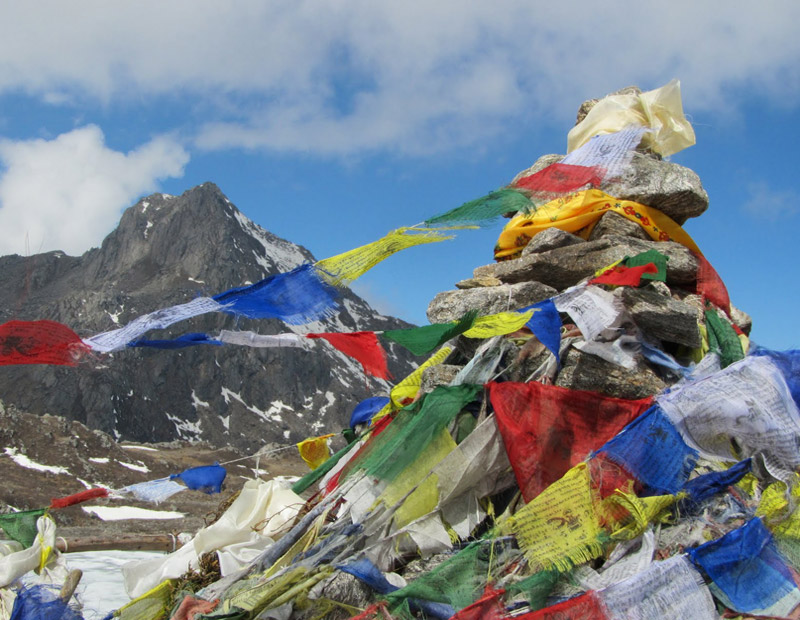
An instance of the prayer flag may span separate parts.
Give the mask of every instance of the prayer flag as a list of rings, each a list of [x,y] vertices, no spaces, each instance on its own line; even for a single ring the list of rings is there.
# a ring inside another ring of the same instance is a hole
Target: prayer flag
[[[30,547],[33,543],[38,533],[37,526],[37,520],[45,514],[46,509],[35,509],[31,510],[0,514],[0,526],[8,537],[18,542],[26,548]]]
[[[718,273],[698,249],[694,249],[694,253],[698,263],[696,285],[696,292],[716,306],[720,308],[728,314],[730,314],[730,301],[728,292],[724,283]]]
[[[689,495],[681,502],[681,506],[690,510],[696,510],[703,501],[739,482],[751,470],[751,459],[748,458],[722,471],[716,471],[701,475],[687,482],[682,491]]]
[[[583,594],[539,610],[515,616],[515,620],[610,620],[606,614],[604,606],[594,591],[590,591]]]
[[[603,169],[607,178],[621,176],[632,160],[634,151],[641,141],[642,137],[648,130],[642,126],[631,125],[621,130],[601,135],[596,135],[583,145],[570,152],[560,161],[565,164],[595,167]]]
[[[706,325],[708,334],[710,350],[718,353],[720,357],[720,362],[722,369],[728,366],[732,363],[743,359],[745,356],[741,343],[735,331],[732,326],[720,317],[714,309],[706,309],[705,314]]]
[[[189,489],[202,491],[209,494],[217,493],[221,493],[221,488],[227,473],[225,468],[215,462],[213,465],[196,467],[185,470],[179,474],[174,474],[170,475],[170,479],[180,478],[186,485]]]
[[[562,162],[553,164],[533,174],[521,178],[512,183],[513,187],[527,190],[537,197],[551,199],[557,196],[569,193],[590,186],[599,186],[605,174],[605,170],[601,168],[566,164]]]
[[[272,275],[254,284],[229,290],[212,297],[215,301],[224,306],[222,310],[229,313],[256,319],[276,318],[290,324],[303,324],[330,317],[336,309],[335,299],[338,295],[336,289],[322,281],[314,265],[304,264],[288,272]]]
[[[188,333],[173,339],[163,340],[138,340],[132,341],[127,344],[128,347],[146,347],[162,349],[179,349],[202,344],[221,346],[223,343],[203,333]]]
[[[651,249],[633,256],[625,258],[623,262],[628,267],[636,267],[649,264],[653,264],[656,268],[655,272],[642,273],[642,279],[647,280],[652,280],[665,282],[667,265],[669,257],[654,249]]]
[[[350,428],[354,428],[357,424],[369,423],[374,415],[390,402],[389,397],[372,397],[363,400],[357,404],[351,414],[349,425]]]
[[[463,335],[468,338],[485,339],[500,335],[505,335],[517,331],[526,325],[531,318],[534,312],[532,309],[524,312],[504,312],[478,317],[472,327],[464,332]]]
[[[74,366],[83,354],[89,350],[78,335],[65,325],[48,320],[38,321],[10,321],[0,325],[0,365],[35,364],[67,365]]]
[[[127,486],[118,491],[122,493],[128,492],[133,494],[136,498],[145,501],[149,501],[157,504],[167,499],[177,493],[186,490],[187,487],[171,480],[169,477],[155,480],[148,481]]]
[[[94,488],[92,489],[87,489],[78,493],[60,498],[55,498],[51,499],[50,509],[58,509],[63,508],[87,501],[91,499],[108,496],[108,490],[104,488]]]
[[[623,265],[618,265],[607,270],[601,275],[590,280],[588,284],[601,284],[617,286],[626,286],[637,287],[640,285],[644,275],[653,274],[658,274],[658,269],[656,265],[652,263],[634,267],[630,267]]]
[[[465,332],[475,324],[477,317],[477,310],[473,310],[464,314],[459,321],[440,324],[434,324],[420,327],[398,330],[388,330],[383,332],[384,337],[404,347],[416,355],[426,355],[449,340]]]
[[[307,333],[308,338],[320,338],[327,341],[338,350],[359,362],[366,373],[381,379],[386,379],[390,378],[387,365],[386,354],[379,342],[375,333],[366,331],[362,332],[342,333]]]
[[[509,382],[497,383],[493,382],[488,384],[491,401],[502,437],[524,499],[529,503],[549,485],[558,479],[649,407],[653,399],[624,400],[593,392],[544,385],[536,382],[525,383]]]
[[[249,331],[236,331],[222,330],[217,338],[221,343],[248,346],[256,348],[287,347],[305,348],[306,344],[306,339],[299,334],[289,333],[270,335],[264,335]]]
[[[436,216],[425,221],[428,226],[445,223],[452,223],[467,222],[478,225],[490,223],[497,218],[507,213],[515,213],[529,210],[533,205],[529,197],[517,189],[511,188],[502,188],[475,200],[465,203],[460,206],[445,213]]]
[[[552,299],[548,299],[522,309],[518,312],[529,310],[534,310],[534,313],[526,324],[526,325],[542,344],[548,348],[553,354],[560,365],[560,353],[561,331],[562,324],[559,313]]]
[[[480,599],[452,616],[452,620],[502,620],[508,617],[502,604],[500,598],[504,591],[503,589],[495,590],[487,585],[486,591]]]
[[[328,446],[328,440],[334,434],[327,434],[322,436],[306,439],[297,444],[300,455],[312,470],[316,469],[328,460],[330,456],[330,452]]]

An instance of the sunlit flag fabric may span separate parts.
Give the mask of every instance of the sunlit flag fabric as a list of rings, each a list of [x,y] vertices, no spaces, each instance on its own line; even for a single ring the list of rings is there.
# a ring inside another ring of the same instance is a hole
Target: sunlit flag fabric
[[[41,320],[39,321],[11,321],[0,325],[0,365],[32,364],[75,365],[82,355],[89,350],[80,337],[67,327],[54,321]]]
[[[706,309],[705,313],[705,317],[710,349],[718,353],[720,357],[720,363],[723,369],[732,363],[740,360],[745,357],[741,343],[734,329],[728,322],[720,318],[715,309]]]
[[[759,518],[754,518],[741,527],[728,533],[719,539],[713,540],[689,551],[690,558],[713,580],[712,593],[728,607],[740,612],[771,617],[787,617],[800,602],[800,594],[790,571],[774,545],[772,536]]]
[[[225,468],[215,462],[213,465],[190,468],[178,474],[171,474],[170,479],[179,479],[183,481],[187,487],[193,490],[199,490],[210,494],[215,493],[220,493],[222,484],[227,474]]]
[[[686,444],[681,435],[656,404],[633,421],[598,450],[633,474],[637,480],[645,485],[649,494],[676,493],[682,489],[695,466],[698,455],[697,451]]]
[[[573,466],[580,462],[644,411],[651,405],[652,399],[627,400],[606,396],[598,393],[544,385],[539,383],[493,382],[488,384],[491,401],[502,437],[524,499],[529,502]]]
[[[399,330],[388,330],[383,332],[383,337],[400,345],[417,355],[426,355],[452,338],[465,332],[475,324],[478,311],[473,310],[466,313],[458,321]]]
[[[299,453],[310,469],[315,470],[328,460],[331,455],[328,446],[328,440],[335,435],[327,434],[319,437],[308,438],[298,443],[297,446]]]
[[[502,620],[507,617],[505,610],[500,600],[504,590],[494,590],[487,586],[487,590],[479,600],[455,614],[451,620]]]
[[[486,339],[494,336],[505,335],[519,330],[529,321],[534,311],[532,310],[518,312],[502,312],[478,317],[472,326],[462,334],[467,338]]]
[[[161,340],[147,340],[143,339],[130,342],[127,347],[144,347],[162,349],[179,349],[203,344],[210,345],[221,346],[223,343],[215,339],[204,333],[187,333],[173,339]]]
[[[561,330],[562,324],[559,313],[552,299],[548,299],[519,310],[521,311],[534,310],[533,314],[526,324],[526,325],[541,343],[551,351],[560,365],[560,354]]]
[[[641,141],[642,137],[648,130],[640,126],[633,125],[616,132],[594,136],[585,144],[569,153],[561,160],[561,164],[568,164],[577,166],[596,167],[604,169],[606,178],[617,177],[624,173],[632,159],[634,151]]]
[[[314,266],[319,272],[321,277],[335,286],[346,286],[396,252],[418,245],[438,242],[454,238],[434,230],[415,228],[401,228],[390,232],[379,240],[338,255],[319,261]]]
[[[179,492],[185,491],[187,487],[171,480],[170,478],[163,478],[129,485],[117,491],[121,493],[131,493],[139,500],[152,502],[157,504],[167,499],[173,495]]]
[[[359,424],[368,423],[374,415],[390,402],[390,397],[370,397],[359,402],[353,410],[350,417],[349,426],[352,428]]]
[[[317,338],[325,340],[341,352],[359,362],[366,373],[381,379],[389,379],[390,377],[387,365],[386,354],[374,332],[351,332],[349,333],[308,333],[307,337],[313,339]]]
[[[108,496],[108,490],[104,488],[92,488],[64,497],[51,499],[50,509],[58,509],[63,508],[87,501],[91,499]]]
[[[730,299],[726,286],[717,272],[706,258],[697,250],[695,253],[698,263],[696,292],[716,306],[730,314]]]
[[[486,225],[491,223],[499,217],[506,213],[515,213],[533,208],[533,204],[528,196],[522,191],[512,188],[504,188],[492,192],[482,197],[463,204],[456,208],[425,221],[426,225],[466,223],[478,225]]]
[[[30,547],[35,539],[38,532],[36,522],[46,511],[44,508],[4,514],[0,514],[0,526],[8,537],[20,543],[26,548]]]
[[[590,280],[588,284],[601,284],[617,286],[623,286],[638,287],[645,275],[658,273],[658,267],[652,263],[634,267],[629,267],[621,264],[608,269],[601,275]]]
[[[591,167],[580,165],[573,165],[562,163],[555,163],[533,174],[520,178],[513,182],[513,187],[526,190],[531,193],[532,197],[544,201],[550,200],[558,196],[591,186],[599,186],[605,174],[605,170],[597,167]]]
[[[322,281],[315,267],[310,264],[304,264],[288,272],[272,275],[252,285],[231,289],[212,297],[216,302],[224,306],[222,311],[254,319],[276,318],[290,324],[304,324],[332,316],[337,306],[335,300],[338,294],[335,288]]]
[[[669,257],[654,249],[646,251],[624,259],[623,264],[630,268],[651,264],[656,267],[656,272],[646,272],[642,274],[642,279],[647,280],[666,281],[666,273]]]

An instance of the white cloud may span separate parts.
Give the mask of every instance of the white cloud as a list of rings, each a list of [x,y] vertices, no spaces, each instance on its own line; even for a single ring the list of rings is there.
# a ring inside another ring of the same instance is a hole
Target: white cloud
[[[199,100],[195,112],[204,122],[196,143],[203,148],[240,147],[324,153],[351,153],[377,149],[416,152],[475,144],[502,131],[515,131],[523,121],[571,118],[579,101],[633,83],[650,89],[676,77],[682,80],[689,110],[723,108],[730,93],[758,93],[761,98],[797,106],[800,89],[800,38],[794,33],[800,14],[796,0],[704,2],[672,0],[660,4],[630,0],[612,3],[504,1],[499,3],[413,0],[391,3],[368,0],[297,0],[287,3],[239,3],[234,7],[209,0],[86,2],[82,11],[61,0],[5,3],[0,7],[0,92],[22,91],[55,102],[91,97],[107,102],[185,95]]]
[[[23,141],[0,140],[0,162],[4,169],[0,177],[0,254],[26,254],[59,249],[69,254],[80,254],[89,247],[97,246],[119,218],[120,212],[142,194],[155,188],[158,179],[181,176],[189,157],[183,147],[169,137],[158,137],[126,154],[106,147],[103,133],[98,126],[90,125],[61,135],[52,140],[39,139]]]
[[[788,217],[795,215],[798,211],[796,193],[791,191],[772,188],[765,181],[755,181],[746,185],[747,197],[741,208],[745,213],[762,221],[772,222],[783,221]]]

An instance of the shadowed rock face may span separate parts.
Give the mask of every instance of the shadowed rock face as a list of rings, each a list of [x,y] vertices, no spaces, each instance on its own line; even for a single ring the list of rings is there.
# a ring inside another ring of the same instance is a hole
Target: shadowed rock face
[[[227,444],[249,450],[270,442],[298,441],[311,434],[344,427],[355,402],[385,388],[385,382],[365,378],[361,366],[319,341],[307,349],[259,349],[231,346],[201,346],[175,351],[131,349],[91,358],[75,368],[34,366],[0,367],[0,392],[5,402],[34,413],[54,413],[122,438],[139,441],[170,441],[176,439],[201,439],[218,446]],[[123,325],[142,314],[260,280],[269,275],[287,271],[314,258],[307,249],[273,235],[246,218],[214,184],[207,183],[176,197],[156,194],[143,199],[123,213],[119,226],[96,248],[77,258],[56,251],[29,257],[0,256],[0,321],[49,319],[64,323],[84,337]],[[248,329],[264,334],[294,331],[345,331],[395,329],[408,324],[380,315],[347,290],[340,300],[341,312],[332,319],[301,328],[290,328],[276,320],[246,320],[222,314],[203,315],[146,337],[167,338],[188,332],[218,333],[219,329]],[[390,347],[390,368],[397,378],[411,372],[410,358],[403,349]]]

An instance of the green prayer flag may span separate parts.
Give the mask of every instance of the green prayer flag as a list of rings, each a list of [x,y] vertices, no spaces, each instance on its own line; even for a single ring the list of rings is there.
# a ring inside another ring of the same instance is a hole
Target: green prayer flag
[[[387,330],[382,334],[385,338],[402,346],[416,355],[426,355],[452,338],[468,330],[473,326],[478,314],[478,310],[473,310],[466,313],[459,321],[398,330]]]
[[[0,526],[8,537],[20,543],[26,548],[30,547],[33,543],[38,533],[36,524],[38,519],[45,514],[46,509],[35,509],[26,511],[4,514],[0,514]]]
[[[718,316],[716,310],[708,308],[705,312],[706,325],[708,333],[709,343],[710,349],[719,353],[721,366],[724,368],[736,361],[743,359],[745,356],[739,338],[732,326]]]
[[[463,204],[456,208],[425,221],[425,225],[431,226],[437,224],[469,223],[478,225],[487,224],[506,213],[514,213],[527,210],[534,206],[529,197],[518,189],[504,188],[492,192],[482,197]]]
[[[645,280],[666,281],[666,268],[669,257],[653,249],[644,252],[631,257],[627,257],[622,263],[627,267],[637,267],[652,263],[658,268],[657,273],[646,273],[642,274],[641,279]]]
[[[292,487],[292,491],[297,494],[300,494],[327,474],[352,447],[360,440],[357,436],[353,441],[330,457],[321,465],[308,473],[295,482]]]

